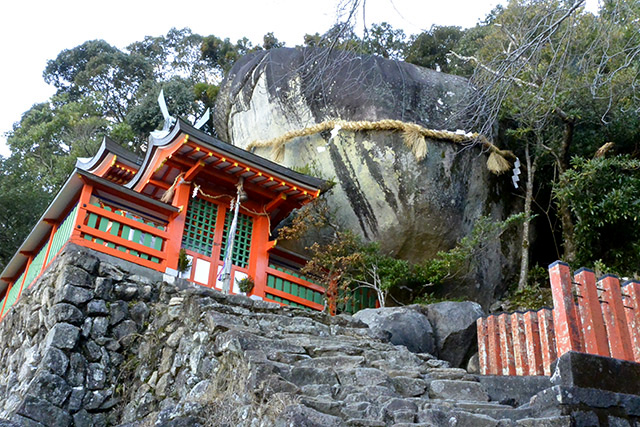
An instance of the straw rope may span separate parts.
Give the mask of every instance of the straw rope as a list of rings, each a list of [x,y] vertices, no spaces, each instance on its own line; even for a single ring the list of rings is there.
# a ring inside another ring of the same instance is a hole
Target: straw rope
[[[487,167],[493,173],[498,175],[510,170],[512,166],[508,159],[514,160],[515,156],[511,151],[501,150],[482,135],[475,133],[466,135],[444,130],[428,129],[414,123],[409,123],[398,120],[385,119],[378,121],[358,121],[328,120],[305,128],[289,131],[278,137],[270,140],[254,141],[248,145],[247,150],[269,147],[272,149],[272,156],[276,162],[281,162],[284,157],[284,152],[286,144],[295,138],[311,135],[338,127],[342,130],[353,131],[398,131],[402,133],[404,143],[412,152],[419,162],[427,156],[427,144],[425,138],[462,144],[476,142],[480,142],[485,150],[489,151],[489,157],[487,161]]]
[[[263,208],[263,212],[258,212],[247,207],[241,204],[240,209],[255,215],[258,216],[266,216],[267,218],[269,230],[271,229],[271,222],[270,215],[266,211],[265,205]],[[215,199],[226,198],[233,199],[233,196],[226,194],[217,195],[217,196],[209,194],[205,192],[198,185],[196,188],[197,193],[207,198],[217,200]]]

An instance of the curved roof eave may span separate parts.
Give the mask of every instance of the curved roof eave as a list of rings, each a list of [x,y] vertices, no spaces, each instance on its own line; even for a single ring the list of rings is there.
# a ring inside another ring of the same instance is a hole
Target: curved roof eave
[[[114,154],[125,163],[127,163],[131,166],[139,166],[139,157],[126,149],[109,138],[105,136],[96,154],[89,159],[85,160],[78,158],[75,165],[76,168],[81,170],[90,171],[99,166],[108,154]]]
[[[140,171],[126,186],[130,188],[134,188],[153,157],[157,149],[172,143],[180,132],[189,135],[205,145],[210,147],[216,151],[224,153],[227,156],[232,157],[266,171],[274,175],[291,180],[312,188],[320,190],[326,188],[327,182],[322,179],[302,174],[250,152],[222,141],[195,128],[179,118],[176,123],[169,133],[164,137],[160,139],[150,138],[149,143],[149,148],[140,168]]]

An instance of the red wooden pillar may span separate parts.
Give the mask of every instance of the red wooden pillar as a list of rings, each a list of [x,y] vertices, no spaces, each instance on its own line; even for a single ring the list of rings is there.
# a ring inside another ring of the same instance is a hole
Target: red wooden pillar
[[[0,310],[0,321],[5,315],[5,308],[8,298],[10,292],[12,288],[15,284],[15,281],[13,281],[8,284],[5,294],[4,300],[2,304],[2,308]]]
[[[510,316],[505,313],[498,315],[498,323],[500,343],[501,357],[502,366],[501,375],[509,375],[511,376],[516,375],[513,342],[511,331],[511,325]]]
[[[502,375],[502,367],[501,354],[497,316],[493,315],[488,317],[487,318],[488,351],[488,364],[489,368],[488,371],[490,375]]]
[[[330,278],[329,285],[325,295],[326,295],[326,298],[329,310],[329,314],[333,316],[337,315],[337,309],[338,287],[338,279],[335,275]]]
[[[80,229],[81,225],[83,225],[87,215],[86,206],[90,204],[91,195],[92,195],[93,186],[87,183],[84,183],[80,196],[78,203],[78,210],[71,235],[70,240],[74,243],[82,245],[82,242]]]
[[[267,279],[267,274],[266,269],[269,263],[269,252],[268,254],[270,233],[269,226],[269,220],[267,216],[261,215],[254,219],[254,223],[252,233],[249,266],[249,274],[254,280],[254,287],[252,294],[264,298]]]
[[[630,281],[625,283],[622,289],[624,295],[626,295],[625,311],[626,315],[634,358],[636,363],[640,363],[640,282],[634,281]]]
[[[54,235],[57,230],[58,226],[58,222],[49,222],[49,223],[52,227],[50,232],[46,250],[43,261],[42,266],[40,273],[44,271],[45,270],[47,266],[47,262],[50,252],[53,241],[53,239]]]
[[[541,350],[544,374],[550,376],[551,374],[551,363],[557,359],[555,336],[552,311],[548,309],[544,308],[537,312],[541,346]]]
[[[604,324],[600,301],[599,301],[595,275],[593,271],[585,268],[581,268],[573,274],[579,293],[578,303],[584,339],[584,352],[607,357],[610,356],[606,330]]]
[[[177,270],[178,264],[178,258],[181,245],[190,194],[190,184],[181,183],[176,186],[174,195],[172,205],[180,208],[180,212],[174,217],[170,221],[168,225],[168,237],[164,249],[166,260],[166,267]]]
[[[529,368],[528,375],[543,375],[543,365],[541,349],[541,344],[538,320],[536,312],[530,311],[524,313],[524,321],[527,350],[527,357]]]
[[[529,364],[527,357],[526,336],[523,313],[516,312],[511,315],[511,328],[513,341],[516,375],[523,376],[528,374],[529,370]]]
[[[489,375],[488,356],[488,344],[487,325],[486,318],[479,317],[476,322],[477,329],[478,347],[478,353],[480,372],[483,375]]]
[[[28,272],[29,269],[34,258],[34,254],[32,254],[28,256],[28,258],[27,263],[25,268],[23,278],[20,284],[20,289],[17,298],[18,299],[20,298],[23,288],[25,284]]]
[[[617,277],[610,275],[606,275],[600,279],[599,283],[604,290],[603,295],[603,311],[608,334],[611,357],[632,361],[634,360],[628,328],[626,320],[619,281]]]
[[[569,266],[561,261],[557,261],[549,266],[549,271],[554,307],[554,323],[558,357],[569,351],[581,351],[581,347],[577,313],[572,290],[572,281]]]

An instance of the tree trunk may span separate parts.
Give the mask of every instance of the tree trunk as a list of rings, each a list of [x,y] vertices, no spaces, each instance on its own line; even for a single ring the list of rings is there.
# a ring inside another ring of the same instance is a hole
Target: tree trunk
[[[563,259],[566,263],[571,263],[575,260],[576,254],[576,250],[574,236],[574,223],[568,203],[562,200],[557,201],[562,228],[563,248],[564,248]],[[558,185],[563,186],[563,181],[562,175],[570,168],[570,149],[573,139],[575,124],[575,118],[569,116],[560,109],[556,109],[556,112],[564,123],[564,131],[560,155],[556,158],[557,162],[558,170],[560,176]]]
[[[530,243],[529,239],[532,207],[534,178],[537,164],[537,159],[532,162],[529,147],[528,141],[525,146],[525,158],[527,177],[525,192],[524,212],[525,216],[523,224],[521,246],[521,259],[520,274],[518,284],[518,289],[521,290],[527,286],[527,279],[529,267],[529,249]]]

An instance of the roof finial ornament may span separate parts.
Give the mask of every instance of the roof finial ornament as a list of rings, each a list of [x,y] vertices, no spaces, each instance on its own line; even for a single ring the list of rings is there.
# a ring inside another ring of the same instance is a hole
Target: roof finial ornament
[[[163,92],[163,89],[161,89],[158,99],[158,103],[162,114],[164,118],[164,124],[162,130],[159,130],[151,132],[151,136],[156,139],[160,139],[168,135],[171,128],[176,121],[176,119],[169,114]]]
[[[203,115],[194,123],[194,127],[197,129],[201,129],[201,127],[209,121],[210,117],[210,108],[207,108]]]

